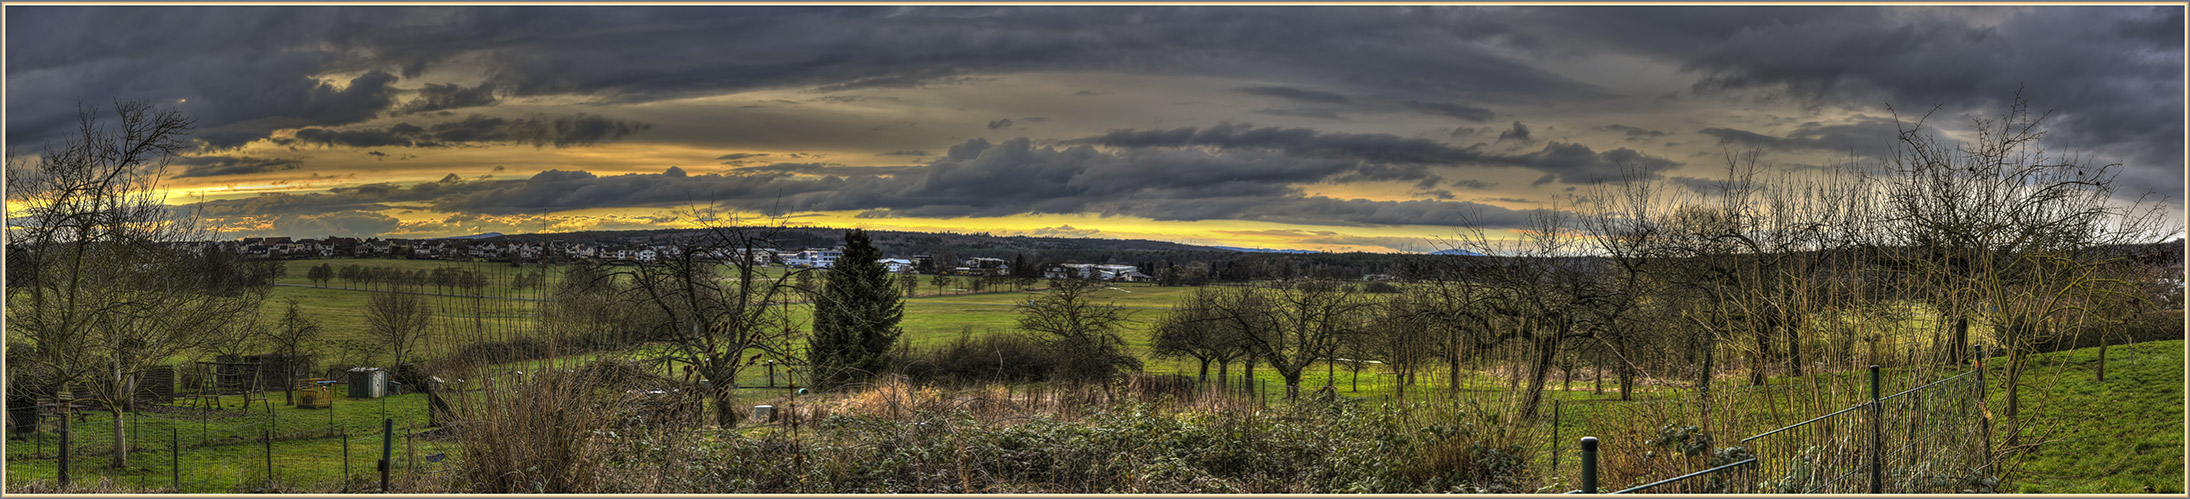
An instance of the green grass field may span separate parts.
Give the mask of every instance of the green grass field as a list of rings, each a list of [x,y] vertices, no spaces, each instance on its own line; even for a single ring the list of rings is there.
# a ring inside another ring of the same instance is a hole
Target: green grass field
[[[2182,490],[2182,341],[2161,341],[2114,347],[2109,353],[2107,382],[2092,381],[2096,349],[2039,355],[2031,376],[2052,382],[2031,385],[2024,399],[2034,431],[2048,442],[2015,462],[2020,467],[2002,491],[2096,493]],[[108,475],[124,483],[165,486],[169,471],[166,438],[170,431],[187,436],[221,428],[254,428],[271,418],[281,435],[326,427],[330,411],[281,407],[269,418],[261,407],[250,412],[153,409],[131,423],[138,437],[149,437],[127,470],[105,469],[104,459],[87,455],[78,467],[78,476]],[[379,351],[342,350],[339,344],[369,342],[362,309],[370,291],[344,288],[340,280],[320,288],[302,277],[313,264],[389,266],[413,271],[447,265],[509,273],[497,264],[371,259],[292,261],[282,285],[272,289],[266,317],[278,317],[281,300],[293,299],[326,329],[322,363],[372,363]],[[985,293],[943,293],[920,275],[919,296],[906,301],[903,342],[911,349],[937,348],[965,334],[1016,334],[1017,308],[1040,293],[1002,286]],[[264,484],[264,450],[253,435],[230,435],[248,440],[187,448],[182,454],[187,492],[249,491]],[[1130,310],[1134,319],[1120,332],[1149,374],[1194,374],[1199,366],[1190,360],[1150,358],[1149,327],[1192,288],[1131,283],[1105,287],[1095,296]],[[339,439],[317,438],[275,442],[276,464],[291,463],[276,478],[307,490],[336,490],[342,476]],[[1835,399],[1855,397],[1862,383],[1856,372],[1815,375],[1804,379],[1772,378],[1773,386],[1810,386],[1810,391],[1767,392],[1748,407],[1773,423],[1798,420],[1831,403],[1796,403],[1827,389]],[[1303,388],[1334,386],[1340,394],[1368,398],[1391,397],[1397,387],[1385,369],[1373,365],[1354,372],[1343,366],[1316,365],[1305,371]],[[56,439],[51,431],[8,442],[7,481],[50,479],[55,471],[50,455]],[[341,399],[333,412],[335,428],[355,436],[377,434],[382,402]],[[531,331],[536,301],[481,300],[496,308],[490,330],[519,333]],[[1598,400],[1617,397],[1615,386],[1578,379],[1566,391],[1555,372],[1545,394],[1551,400]],[[1419,374],[1409,397],[1440,401],[1449,398],[1445,368],[1432,365]],[[93,454],[112,444],[103,412],[76,427],[78,446]],[[1462,391],[1482,397],[1506,396],[1510,381],[1487,373],[1465,372]],[[424,404],[417,394],[386,398],[388,414],[403,422],[424,419]],[[1282,378],[1267,366],[1256,369],[1253,385],[1266,387],[1275,398],[1282,393]],[[497,366],[523,370],[544,364],[573,365],[599,353]],[[421,355],[444,355],[462,346],[445,335],[428,341]],[[1884,328],[1899,341],[1928,341],[1917,324]],[[757,366],[742,373],[739,385],[768,385],[768,371]],[[1638,386],[1638,398],[1683,396],[1672,387]],[[352,454],[353,477],[369,473],[372,459]],[[353,454],[378,447],[377,437],[352,440]],[[766,400],[782,393],[771,390],[748,390],[741,399]],[[462,314],[445,312],[437,327],[455,327]],[[435,303],[450,307],[464,306],[469,299],[436,297]],[[1577,424],[1562,425],[1563,437],[1592,431]],[[421,448],[441,453],[444,443],[421,441]],[[1993,390],[1995,408],[2003,405],[2004,390]],[[1229,371],[1237,383],[1242,367],[1234,363]],[[511,291],[497,284],[488,293]]]
[[[273,409],[256,402],[246,411],[239,396],[222,397],[220,409],[157,407],[138,414],[125,413],[126,434],[132,450],[127,468],[111,467],[113,414],[92,411],[71,426],[76,451],[71,473],[74,482],[104,477],[124,486],[166,490],[173,486],[175,465],[180,464],[182,492],[219,493],[277,490],[300,491],[340,491],[343,485],[345,448],[351,480],[368,480],[377,488],[375,465],[382,440],[382,417],[394,420],[397,469],[408,471],[414,464],[432,472],[442,464],[425,462],[425,455],[455,452],[452,442],[408,437],[409,432],[426,424],[424,395],[408,394],[368,400],[340,398],[328,409],[306,409],[282,404],[282,394],[272,393]],[[8,436],[6,478],[12,489],[27,481],[52,481],[58,477],[58,422],[49,418],[40,433]],[[275,488],[267,489],[268,446],[260,439],[269,429],[274,439],[271,446]],[[177,456],[173,443],[182,444]]]
[[[2019,470],[2001,492],[2099,494],[2153,492],[2175,494],[2184,493],[2184,340],[2139,343],[2113,347],[2108,351],[2106,381],[2095,380],[2098,350],[2091,348],[2044,354],[2035,359],[2034,371],[2057,372],[2050,385],[2034,386],[2025,401],[2033,432],[2046,442],[2013,463]],[[1994,406],[2005,406],[2005,390],[1992,392]]]

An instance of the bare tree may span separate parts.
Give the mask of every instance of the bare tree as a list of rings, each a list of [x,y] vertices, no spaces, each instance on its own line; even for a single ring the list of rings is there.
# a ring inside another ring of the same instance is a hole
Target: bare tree
[[[801,269],[770,277],[752,258],[732,258],[720,263],[704,256],[714,250],[727,250],[734,255],[751,254],[759,248],[773,247],[772,230],[718,225],[709,227],[698,240],[682,245],[679,250],[655,262],[642,262],[616,273],[616,278],[629,282],[625,300],[649,311],[642,325],[650,335],[668,343],[671,348],[647,360],[656,365],[684,364],[711,382],[717,424],[726,427],[736,424],[739,412],[734,403],[738,376],[748,364],[748,352],[788,359],[793,356],[789,346],[802,328],[787,303],[805,294],[795,282],[812,279],[809,270]]]
[[[368,300],[364,313],[368,332],[391,354],[391,365],[403,365],[429,335],[428,327],[435,313],[420,294],[404,291],[380,291],[374,293]]]
[[[281,380],[285,397],[285,403],[294,404],[294,386],[296,379],[301,377],[303,365],[295,359],[304,358],[306,352],[313,351],[321,343],[323,329],[318,321],[305,316],[298,301],[292,298],[284,300],[283,314],[272,326],[265,329],[265,339],[284,359],[283,365],[286,369]]]
[[[2029,356],[2043,343],[2064,333],[2061,323],[2076,316],[2088,297],[2109,293],[2123,283],[2101,271],[2121,256],[2099,249],[2155,242],[2180,234],[2178,228],[2160,226],[2159,204],[2117,202],[2113,185],[2119,165],[2092,165],[2077,159],[2051,157],[2042,146],[2044,116],[2032,116],[2019,95],[2002,117],[1974,119],[1975,139],[1952,146],[1926,130],[1923,119],[1902,126],[1898,143],[1884,165],[1882,223],[1892,243],[1918,251],[1917,256],[1897,262],[1921,275],[1945,313],[1957,321],[1983,321],[1991,331],[1992,340],[2008,354],[2005,380],[2008,391],[2006,417],[2015,422]],[[1955,350],[1968,334],[1958,326]]]
[[[1601,305],[1610,295],[1604,288],[1606,266],[1599,260],[1582,256],[1569,212],[1554,208],[1533,212],[1530,225],[1511,244],[1496,244],[1478,229],[1461,241],[1482,255],[1477,273],[1482,291],[1476,294],[1471,313],[1488,326],[1486,339],[1513,345],[1521,355],[1519,366],[1529,369],[1524,378],[1528,384],[1520,399],[1519,416],[1535,416],[1548,375],[1568,341],[1588,337],[1600,327],[1588,310]]]
[[[1326,281],[1308,281],[1304,280],[1264,286],[1241,286],[1215,289],[1208,306],[1217,312],[1211,320],[1226,322],[1236,331],[1250,358],[1267,362],[1285,380],[1288,399],[1297,399],[1301,381],[1308,367],[1331,356],[1342,338],[1365,326],[1367,311],[1374,305],[1355,290]]]
[[[633,308],[620,301],[621,290],[613,277],[613,271],[609,266],[595,262],[579,262],[566,265],[559,280],[547,297],[549,306],[542,308],[543,320],[537,322],[542,332],[567,344],[609,347],[629,345],[644,340],[630,325],[644,322]]]
[[[11,337],[21,337],[37,355],[26,358],[57,388],[84,385],[91,393],[79,393],[114,411],[115,467],[128,465],[123,411],[133,406],[139,372],[199,346],[214,327],[244,317],[264,298],[265,282],[236,264],[212,269],[207,262],[234,263],[195,258],[186,244],[208,238],[195,217],[170,210],[160,183],[176,153],[187,147],[192,122],[175,111],[158,109],[146,102],[116,102],[109,123],[97,107],[80,110],[77,133],[57,148],[49,145],[35,158],[8,157],[9,237],[7,320]]]
[[[1610,267],[1604,300],[1588,310],[1598,327],[1596,337],[1602,349],[1600,359],[1608,357],[1614,364],[1619,379],[1618,390],[1622,400],[1630,399],[1642,360],[1639,354],[1655,330],[1663,326],[1662,317],[1651,317],[1648,305],[1664,281],[1653,272],[1659,272],[1668,230],[1662,212],[1667,203],[1662,194],[1663,185],[1632,169],[1619,183],[1601,185],[1587,200],[1579,220],[1582,227]]]
[[[1111,379],[1122,372],[1139,370],[1142,364],[1126,350],[1126,344],[1119,334],[1120,328],[1132,321],[1130,311],[1107,303],[1096,303],[1094,293],[1102,288],[1096,282],[1065,279],[1054,284],[1049,293],[1018,306],[1019,313],[1018,326],[1050,349],[1060,363],[1054,377],[1083,381],[1099,381]]]
[[[1155,356],[1171,358],[1192,358],[1199,362],[1197,381],[1207,381],[1211,362],[1220,363],[1220,379],[1227,373],[1221,371],[1224,366],[1241,355],[1240,343],[1235,330],[1229,328],[1229,323],[1216,320],[1215,309],[1209,304],[1213,296],[1207,289],[1197,289],[1179,301],[1170,313],[1157,321],[1151,332],[1151,350]]]
[[[1413,385],[1417,372],[1435,357],[1438,336],[1433,325],[1435,314],[1422,310],[1431,303],[1421,291],[1411,295],[1404,295],[1380,304],[1368,328],[1356,335],[1358,356],[1353,363],[1359,366],[1364,358],[1378,360],[1390,372],[1398,398],[1405,399],[1407,388]]]

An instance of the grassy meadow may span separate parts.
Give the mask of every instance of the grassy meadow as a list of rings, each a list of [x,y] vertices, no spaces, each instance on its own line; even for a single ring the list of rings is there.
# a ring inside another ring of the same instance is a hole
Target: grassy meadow
[[[154,407],[130,420],[138,449],[127,469],[108,469],[102,450],[112,445],[108,413],[91,413],[74,426],[79,457],[77,477],[107,476],[119,485],[161,490],[169,486],[170,460],[180,460],[186,493],[267,490],[342,491],[342,438],[327,435],[349,435],[350,480],[370,480],[381,418],[394,418],[399,428],[424,424],[425,400],[413,393],[371,401],[338,399],[333,410],[303,409],[277,403],[274,408],[239,409],[240,399],[224,397],[221,408]],[[2053,493],[2181,492],[2183,480],[2182,340],[2113,346],[2108,355],[2106,382],[2096,381],[2097,349],[2080,349],[2036,356],[2024,404],[2039,445],[2010,464],[2014,473],[2002,492]],[[326,330],[318,353],[324,365],[367,365],[384,360],[366,329],[363,308],[372,291],[337,279],[324,288],[302,276],[315,264],[397,267],[412,272],[446,266],[477,269],[504,280],[516,270],[500,264],[370,259],[292,260],[262,312],[263,321],[278,319],[282,302],[293,300]],[[1000,286],[982,294],[941,289],[919,275],[918,294],[906,302],[902,342],[911,350],[939,348],[964,335],[1016,334],[1017,308],[1043,291]],[[1767,389],[1743,389],[1733,376],[1726,379],[1731,419],[1745,418],[1760,428],[1802,420],[1828,409],[1825,403],[1802,403],[1797,400],[1855,400],[1864,385],[1859,372],[1824,372],[1801,377],[1772,376]],[[1567,464],[1561,479],[1573,469],[1571,447],[1553,453],[1553,443],[1591,434],[1613,435],[1604,425],[1655,424],[1591,415],[1605,404],[1583,402],[1617,398],[1616,383],[1596,381],[1585,367],[1566,380],[1555,371],[1546,388],[1546,399],[1563,401],[1557,432],[1529,438],[1546,443],[1530,462],[1544,468],[1556,455]],[[1123,282],[1097,291],[1100,300],[1129,309],[1134,319],[1120,333],[1149,374],[1198,374],[1193,360],[1152,358],[1149,331],[1167,308],[1195,289]],[[1340,395],[1372,400],[1392,398],[1397,384],[1381,366],[1317,365],[1306,370],[1303,389],[1332,385]],[[26,481],[51,480],[55,475],[54,446],[58,439],[50,427],[31,435],[8,435],[6,478],[12,491]],[[443,307],[477,303],[489,310],[486,329],[514,337],[535,331],[532,314],[542,302],[520,299],[433,297]],[[1514,382],[1499,372],[1468,371],[1459,376],[1466,398],[1510,402]],[[1434,405],[1451,401],[1448,372],[1439,362],[1420,371],[1408,398]],[[439,467],[410,457],[457,452],[452,444],[432,437],[397,443],[400,466]],[[1870,327],[1891,342],[1929,342],[1926,314],[1917,311],[1900,324]],[[271,489],[265,475],[267,451],[255,432],[269,424],[278,437],[272,448],[278,471]],[[463,347],[449,334],[430,337],[419,353],[428,357],[447,355]],[[1274,370],[1261,366],[1252,384],[1269,388],[1273,405],[1281,405],[1282,380]],[[495,366],[517,370],[589,360],[604,354],[593,353]],[[1692,395],[1667,385],[1639,384],[1636,398],[1676,398]],[[483,294],[535,298],[546,294],[540,289],[516,290],[497,280]],[[737,380],[740,386],[768,385],[768,370],[753,366]],[[470,327],[467,316],[445,309],[434,328]],[[784,396],[782,390],[745,390],[742,402],[764,403]],[[1903,381],[1937,373],[1891,372],[1888,387],[1908,386]],[[181,435],[186,448],[176,457],[167,447],[169,435]],[[1994,388],[1992,406],[2004,406],[2005,390]],[[560,269],[548,268],[547,290],[560,278]],[[1236,362],[1229,370],[1234,379],[1244,373]]]

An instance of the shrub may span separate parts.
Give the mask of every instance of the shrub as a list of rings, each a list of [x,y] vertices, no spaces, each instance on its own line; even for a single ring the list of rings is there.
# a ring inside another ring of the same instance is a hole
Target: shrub
[[[1400,410],[1348,400],[1307,403],[1273,411],[1170,412],[1152,404],[1126,403],[1097,408],[1081,419],[1063,420],[1044,415],[983,421],[948,402],[962,397],[893,384],[868,391],[893,391],[916,400],[906,411],[840,410],[801,427],[765,427],[734,433],[639,433],[614,441],[596,461],[616,470],[599,490],[631,493],[705,490],[734,493],[1378,493],[1469,491],[1521,491],[1521,446],[1491,441],[1499,431],[1478,435],[1447,431],[1416,432],[1405,424]],[[871,393],[845,394],[858,399]]]
[[[572,369],[547,368],[535,371],[532,375],[504,377],[485,383],[486,389],[467,395],[485,398],[475,409],[462,410],[457,423],[450,426],[464,456],[462,471],[471,493],[558,493],[598,491],[607,476],[606,451],[619,439],[615,431],[635,429],[618,423],[633,421],[626,417],[634,408],[646,407],[643,393],[662,384],[661,380],[627,363],[592,363]]]
[[[1024,336],[994,332],[976,337],[969,329],[939,349],[912,352],[900,359],[902,372],[916,381],[929,382],[1022,382],[1039,381],[1058,369],[1061,362],[1038,342]]]
[[[2039,344],[2034,353],[2049,352],[2098,347],[2103,339],[2106,344],[2115,345],[2152,341],[2184,339],[2184,310],[2168,310],[2143,313],[2124,322],[2083,328]],[[2101,332],[2106,332],[2102,339]]]

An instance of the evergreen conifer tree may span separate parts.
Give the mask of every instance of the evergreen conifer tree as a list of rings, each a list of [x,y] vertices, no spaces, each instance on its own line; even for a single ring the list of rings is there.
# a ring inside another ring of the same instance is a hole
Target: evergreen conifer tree
[[[814,301],[813,335],[810,340],[808,354],[813,364],[817,387],[832,388],[860,381],[886,368],[888,354],[902,332],[898,326],[903,316],[903,302],[886,269],[879,261],[883,256],[863,230],[855,229],[847,231],[843,253],[825,277],[822,288]]]

